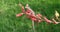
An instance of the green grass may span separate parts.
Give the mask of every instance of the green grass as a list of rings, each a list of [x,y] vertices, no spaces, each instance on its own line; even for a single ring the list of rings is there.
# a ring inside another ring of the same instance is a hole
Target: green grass
[[[17,18],[16,19],[16,14],[20,13],[21,11],[21,7],[18,6],[19,3],[22,3],[24,6],[28,3],[33,10],[37,13],[40,13],[45,16],[49,19],[52,19],[50,18],[54,17],[55,10],[57,10],[60,14],[60,0],[0,0],[0,32],[32,32],[32,25],[31,20],[27,18],[24,16]],[[60,32],[60,24],[54,25],[56,24],[47,24],[46,22],[42,22],[41,24],[40,22],[38,27],[36,22],[35,25],[35,27],[37,32]]]

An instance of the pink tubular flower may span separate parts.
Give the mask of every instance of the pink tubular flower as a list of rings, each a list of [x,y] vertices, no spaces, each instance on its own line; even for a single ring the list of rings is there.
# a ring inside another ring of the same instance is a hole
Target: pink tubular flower
[[[49,21],[45,16],[44,19],[47,23],[52,23],[50,19]]]
[[[20,13],[15,16],[17,17],[22,16],[24,13]]]
[[[56,22],[56,20],[54,19],[52,19],[54,24],[59,24],[60,22]]]
[[[36,17],[36,18],[41,19],[42,15],[41,14],[37,14]]]
[[[31,15],[31,11],[28,10],[24,13],[26,13],[26,15]]]
[[[37,20],[35,16],[30,15],[30,18],[32,21],[36,21]]]
[[[19,5],[22,9],[23,14],[25,11],[24,7],[21,3]]]
[[[35,15],[41,17],[43,16],[40,14]]]
[[[54,24],[59,24],[60,22],[54,22]]]
[[[36,16],[37,20],[37,22],[40,22],[38,23],[42,22],[42,15],[41,14],[37,14]]]
[[[22,13],[17,14],[16,17],[23,16],[21,15],[25,14],[25,10],[23,5],[22,7],[22,4],[19,4],[19,7],[20,5],[22,9]]]
[[[38,20],[38,23],[42,22],[42,20]]]
[[[34,18],[31,18],[32,21],[36,21],[38,19]]]
[[[25,9],[26,7],[26,11],[28,11],[28,13],[32,14],[30,15],[35,15],[35,12],[30,8],[28,4],[26,4]]]
[[[29,18],[33,21],[37,21],[37,18],[36,17],[32,15],[28,15],[28,19]]]

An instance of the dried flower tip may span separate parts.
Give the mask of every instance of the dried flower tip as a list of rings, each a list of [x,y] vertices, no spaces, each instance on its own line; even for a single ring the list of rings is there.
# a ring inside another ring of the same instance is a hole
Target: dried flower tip
[[[22,12],[25,13],[25,10],[23,5],[22,8]]]
[[[30,5],[26,4],[25,8],[28,8],[29,6]]]
[[[20,2],[19,5],[20,6],[22,7],[22,4]]]
[[[59,14],[56,10],[55,12],[55,16],[58,20]]]

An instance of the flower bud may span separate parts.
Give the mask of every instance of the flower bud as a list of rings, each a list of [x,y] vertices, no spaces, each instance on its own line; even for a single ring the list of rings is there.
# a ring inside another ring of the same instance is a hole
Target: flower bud
[[[24,13],[20,13],[15,16],[17,17],[24,15],[22,14]]]

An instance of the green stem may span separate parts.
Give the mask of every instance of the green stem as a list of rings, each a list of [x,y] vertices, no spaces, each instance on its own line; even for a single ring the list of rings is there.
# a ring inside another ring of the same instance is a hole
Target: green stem
[[[34,21],[32,21],[32,24],[33,32],[35,32]]]

